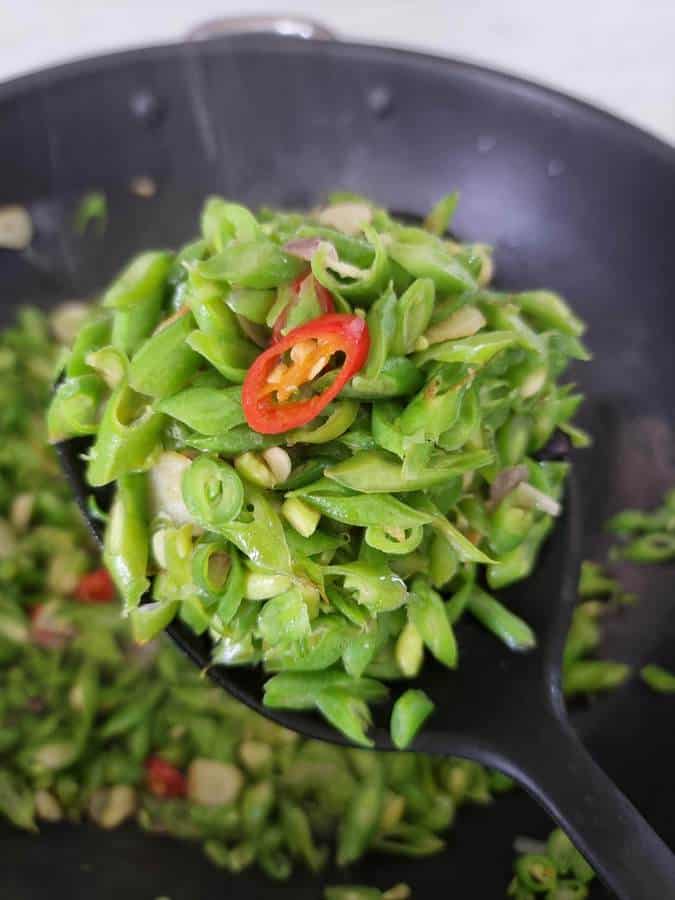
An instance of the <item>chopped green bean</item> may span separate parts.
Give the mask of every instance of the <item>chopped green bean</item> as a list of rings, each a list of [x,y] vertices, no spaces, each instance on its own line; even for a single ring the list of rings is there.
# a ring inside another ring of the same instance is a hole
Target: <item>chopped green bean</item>
[[[316,710],[354,742],[369,744],[370,705],[386,688],[361,694],[372,673],[387,680],[416,676],[427,653],[452,670],[461,657],[453,626],[466,612],[513,649],[529,649],[537,641],[531,629],[501,602],[476,586],[483,571],[492,592],[529,576],[560,509],[567,466],[533,458],[558,428],[579,439],[572,420],[582,396],[558,381],[570,361],[589,358],[580,340],[584,326],[560,296],[544,290],[504,294],[489,289],[493,266],[488,245],[455,241],[445,234],[456,208],[457,194],[441,198],[421,228],[401,221],[363,197],[339,195],[311,213],[254,211],[219,196],[206,199],[197,238],[175,252],[155,251],[139,254],[104,293],[91,316],[76,310],[80,328],[49,414],[51,439],[89,438],[87,479],[94,488],[113,483],[117,494],[107,520],[106,557],[138,641],[147,642],[176,617],[205,641],[213,666],[258,665],[271,677],[265,701],[279,708],[312,686],[302,708]],[[573,688],[586,654],[595,648],[597,625],[580,610],[565,655],[566,678]],[[661,513],[623,551],[634,558],[667,558],[670,518]],[[255,847],[273,877],[285,877],[294,857],[284,846]],[[420,856],[434,846],[436,837],[405,831],[384,844]],[[358,352],[329,343],[325,329],[347,326],[361,335]],[[53,579],[73,578],[78,556],[70,550],[54,566]],[[117,652],[100,634],[88,643],[98,661]],[[586,568],[581,592],[599,591],[601,575]],[[236,867],[234,850],[219,851],[217,839],[209,852]],[[336,675],[341,681],[321,685],[312,678]],[[359,359],[343,385],[340,370]],[[611,602],[623,602],[623,592],[613,590]]]
[[[660,693],[675,693],[675,674],[672,672],[660,666],[653,664],[649,664],[641,669],[640,675],[643,681],[653,690]]]

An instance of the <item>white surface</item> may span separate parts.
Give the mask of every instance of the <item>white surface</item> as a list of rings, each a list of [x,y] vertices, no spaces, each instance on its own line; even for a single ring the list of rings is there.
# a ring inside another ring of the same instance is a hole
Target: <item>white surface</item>
[[[675,143],[675,0],[569,0],[554,4],[545,0],[337,0],[329,4],[320,0],[267,0],[233,3],[223,0],[0,0],[0,80],[60,61],[122,47],[180,39],[189,28],[210,17],[260,12],[295,13],[314,16],[346,38],[409,46],[476,61],[522,74],[596,103]]]

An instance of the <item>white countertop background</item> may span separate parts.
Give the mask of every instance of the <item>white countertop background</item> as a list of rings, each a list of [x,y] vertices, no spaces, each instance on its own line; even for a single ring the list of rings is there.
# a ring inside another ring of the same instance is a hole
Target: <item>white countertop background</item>
[[[576,95],[612,111],[675,144],[675,0],[567,0],[562,4],[543,0],[336,0],[263,0],[234,3],[221,0],[0,0],[0,81],[51,64],[124,47],[178,40],[193,26],[214,17],[259,13],[298,14],[318,19],[344,38],[412,47],[480,63],[517,73]]]

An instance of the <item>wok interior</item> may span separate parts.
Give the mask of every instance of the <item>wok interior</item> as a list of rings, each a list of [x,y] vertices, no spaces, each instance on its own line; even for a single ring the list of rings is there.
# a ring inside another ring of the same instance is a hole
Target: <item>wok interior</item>
[[[551,287],[567,297],[589,323],[588,341],[596,359],[577,374],[587,398],[580,422],[594,434],[594,448],[577,455],[585,558],[601,558],[606,545],[601,522],[620,507],[652,504],[675,479],[672,436],[675,314],[669,301],[675,279],[675,259],[666,240],[673,229],[673,151],[614,120],[558,96],[469,67],[373,48],[313,45],[256,37],[123,55],[31,78],[0,89],[0,202],[24,202],[33,216],[37,237],[26,255],[0,253],[4,323],[22,302],[55,303],[61,298],[92,295],[139,248],[177,244],[186,238],[207,193],[222,193],[252,205],[310,206],[333,187],[362,191],[388,206],[422,215],[442,193],[455,188],[463,194],[455,227],[462,236],[494,243],[499,288]],[[122,885],[180,897],[180,883],[220,884],[189,847],[146,845],[136,834],[86,835],[48,832],[38,845],[12,834],[6,840],[13,864],[7,894],[20,896],[40,855],[39,871],[62,872],[59,884],[78,892],[76,870],[83,852],[102,860],[106,878],[97,880],[97,896],[105,898]],[[675,837],[663,779],[675,749],[675,732],[666,728],[663,701],[633,682],[610,697],[577,712],[575,718],[598,760],[667,839]],[[624,570],[626,585],[641,595],[640,605],[607,627],[606,653],[637,664],[654,659],[673,666],[672,569]],[[458,829],[452,863],[456,884],[473,884],[479,849],[492,839],[505,863],[486,887],[501,891],[513,834],[542,832],[546,824],[525,797],[513,796],[487,815],[472,814]],[[354,874],[354,880],[412,878],[421,897],[432,896],[436,879],[447,876],[448,859],[440,857],[408,870],[406,862],[372,859]],[[84,191],[105,189],[109,202],[109,226],[103,239],[75,234],[71,217]],[[248,874],[235,884],[242,896],[315,896],[313,882],[302,875],[286,887],[270,886]],[[151,175],[159,187],[154,199],[132,197],[127,185],[137,175]]]

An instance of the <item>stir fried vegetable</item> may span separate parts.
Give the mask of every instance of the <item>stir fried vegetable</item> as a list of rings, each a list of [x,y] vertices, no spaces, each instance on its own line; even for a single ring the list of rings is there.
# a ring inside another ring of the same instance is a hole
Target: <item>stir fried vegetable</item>
[[[625,542],[614,547],[614,557],[637,563],[660,563],[675,560],[675,489],[665,494],[662,505],[650,512],[632,509],[624,510],[612,518],[607,524],[608,530],[615,534]]]
[[[125,269],[79,334],[48,415],[51,441],[90,434],[88,479],[92,487],[115,483],[116,495],[108,526],[105,560],[129,613],[137,640],[148,641],[176,616],[212,639],[214,665],[263,665],[271,675],[264,702],[274,706],[315,708],[354,741],[368,746],[369,704],[386,695],[382,680],[415,677],[429,652],[451,670],[462,662],[454,627],[463,615],[472,616],[512,649],[524,652],[536,645],[536,634],[490,593],[528,576],[561,505],[567,464],[547,454],[548,441],[565,432],[579,445],[587,439],[570,422],[582,398],[558,380],[571,360],[589,358],[580,340],[584,326],[558,295],[544,291],[503,295],[487,287],[493,269],[487,248],[448,240],[442,234],[457,201],[453,195],[435,207],[425,229],[403,224],[367,201],[336,201],[310,215],[263,212],[258,218],[242,206],[214,197],[204,206],[200,237],[177,253],[145,252]],[[396,711],[397,742],[408,741],[432,708],[413,692]],[[202,566],[214,544],[219,567],[230,574],[206,589]]]
[[[48,321],[40,314],[26,309],[15,328],[0,334],[1,394],[0,519],[0,816],[20,828],[35,831],[41,822],[91,820],[107,830],[134,818],[144,830],[201,842],[210,861],[234,873],[256,863],[273,878],[287,878],[297,864],[319,872],[334,854],[347,864],[376,846],[383,852],[423,856],[445,847],[443,835],[454,817],[431,814],[440,804],[451,809],[490,798],[494,774],[458,760],[437,761],[408,755],[397,758],[366,755],[309,741],[271,725],[208,684],[170,644],[135,645],[118,608],[109,574],[100,564],[46,442],[42,417],[59,351],[48,329],[63,333],[62,309]],[[255,608],[279,586],[272,575],[246,570],[225,539],[203,540],[192,555],[181,557],[186,537],[168,521],[153,532],[153,547],[178,570],[189,569],[197,591],[193,609],[214,608],[223,622],[233,621],[241,604]],[[110,565],[116,581],[122,581],[131,610],[143,590],[148,538],[139,508],[147,491],[177,518],[211,514],[231,520],[226,477],[219,499],[201,491],[201,475],[183,503],[181,492],[168,492],[162,478],[156,484],[129,473],[120,486],[104,552],[107,560],[138,559],[127,572]],[[264,605],[264,632],[303,624],[285,615],[293,599]],[[170,471],[182,458],[176,454],[163,462]],[[119,509],[124,512],[125,527],[118,532]]]
[[[547,842],[540,842],[525,838],[517,838],[514,847],[518,855],[514,863],[514,876],[508,887],[507,896],[520,900],[533,900],[540,895],[548,900],[585,900],[589,895],[590,885],[595,876],[590,866],[561,829],[555,829],[549,836]]]
[[[234,873],[257,863],[273,878],[287,878],[296,864],[318,872],[334,852],[345,865],[372,849],[416,858],[441,851],[457,810],[466,803],[486,804],[512,785],[509,779],[469,761],[432,759],[408,753],[383,756],[305,741],[266,722],[206,683],[171,645],[135,646],[113,600],[110,579],[99,563],[45,441],[42,414],[59,351],[48,330],[68,341],[73,331],[64,324],[78,319],[72,308],[56,310],[48,320],[32,310],[22,311],[17,327],[0,334],[1,403],[0,506],[0,814],[17,827],[35,831],[41,822],[90,820],[107,829],[134,818],[146,831],[201,842],[210,861]],[[260,604],[286,584],[268,573],[247,570],[223,538],[201,541],[191,560],[192,578],[204,602],[228,624],[243,603]],[[629,598],[600,565],[585,563],[582,573],[580,599],[567,647],[566,665],[587,662],[598,646],[603,618],[625,606]],[[527,846],[527,853],[547,857],[543,868],[530,858],[517,866],[524,879],[547,877],[550,859],[559,873],[549,896],[560,900],[586,896],[587,872],[567,839],[557,831],[547,845]],[[453,650],[429,629],[438,608],[438,594],[415,580],[415,612],[396,640],[396,657],[407,672],[419,665],[424,646],[441,657]],[[428,711],[422,692],[408,691],[401,699],[395,732],[405,744]],[[316,555],[339,547],[334,532],[317,534],[313,508],[292,497],[289,515],[304,523]],[[326,888],[326,896],[402,900],[411,893],[404,884],[382,892],[370,887],[342,885]],[[372,628],[343,653],[349,679],[371,659]],[[180,492],[169,491],[161,478],[147,487],[180,524],[188,513]],[[153,553],[177,554],[181,541],[160,521],[152,535]],[[642,676],[659,690],[671,690],[672,676],[652,666]],[[137,497],[133,475],[117,498],[132,515]],[[473,591],[466,590],[445,607],[450,620],[468,603]],[[345,674],[317,672],[324,684],[348,683]],[[361,697],[379,689],[373,678],[359,678]],[[179,453],[172,453],[162,466],[185,468]],[[331,626],[321,632],[325,654],[335,636]],[[308,694],[304,675],[295,686],[298,698]],[[263,465],[284,476],[274,456]],[[344,609],[357,616],[359,609],[343,600]],[[518,897],[532,893],[518,880]],[[130,592],[142,590],[129,573]],[[271,611],[264,628],[275,628]],[[113,529],[112,554],[119,538]],[[585,692],[597,689],[586,679]]]

